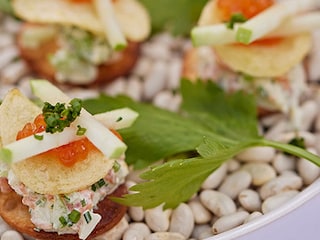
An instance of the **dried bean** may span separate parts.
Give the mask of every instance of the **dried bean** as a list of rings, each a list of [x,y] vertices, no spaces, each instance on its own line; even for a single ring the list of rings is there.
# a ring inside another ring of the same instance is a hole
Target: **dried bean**
[[[269,165],[265,163],[246,163],[241,169],[248,172],[251,175],[252,179],[252,184],[256,186],[260,186],[267,182],[268,181],[276,177],[276,173],[274,169]]]
[[[190,237],[191,234],[194,227],[194,218],[193,213],[191,209],[187,204],[183,203],[181,203],[177,208],[172,211],[170,227],[169,228],[169,232],[173,232],[180,233],[186,238]]]
[[[287,202],[298,194],[300,192],[293,190],[290,191],[282,192],[272,196],[266,199],[262,204],[262,212],[265,214],[279,207]]]
[[[249,213],[244,211],[240,211],[227,215],[223,216],[216,221],[213,225],[212,228],[212,230],[214,234],[218,234],[224,232],[240,225],[244,223],[245,219],[249,216]]]
[[[261,187],[259,192],[261,197],[263,200],[271,196],[278,194],[278,193],[290,190],[298,190],[302,187],[303,183],[301,177],[291,174],[285,174],[271,180],[265,184]]]
[[[249,187],[251,183],[252,179],[251,175],[246,171],[242,171],[240,170],[235,172],[234,172],[226,177],[219,188],[219,191],[229,196],[233,199],[235,199],[241,191]]]
[[[237,155],[237,159],[238,159],[245,162],[271,162],[275,155],[275,149],[270,147],[254,147],[250,148]]]
[[[213,213],[218,216],[222,216],[236,212],[236,206],[233,200],[227,195],[223,193],[217,191],[211,190],[205,190],[200,193],[200,199],[203,205],[207,208]]]

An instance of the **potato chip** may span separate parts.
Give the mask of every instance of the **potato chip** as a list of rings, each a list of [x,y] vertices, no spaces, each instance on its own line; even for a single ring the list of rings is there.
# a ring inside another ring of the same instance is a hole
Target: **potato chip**
[[[15,141],[17,134],[24,126],[28,122],[32,122],[37,114],[41,113],[41,109],[24,96],[18,89],[12,89],[5,97],[0,107],[0,137],[3,145],[5,145]]]
[[[293,36],[286,37],[273,44],[255,44],[247,46],[245,45],[223,45],[214,47],[216,53],[222,62],[235,71],[245,73],[255,77],[277,77],[282,76],[288,72],[292,68],[304,59],[310,50],[312,45],[311,36],[309,33],[304,33]]]
[[[43,194],[59,194],[68,193],[86,188],[90,186],[105,176],[112,167],[114,161],[106,158],[99,150],[91,151],[86,159],[75,163],[72,167],[68,167],[62,164],[54,157],[46,157],[46,155],[40,155],[12,164],[12,170],[22,183],[35,192]],[[7,94],[0,106],[0,139],[2,139],[4,145],[15,141],[17,132],[23,128],[26,123],[33,122],[34,119],[42,110],[24,96],[15,88]]]
[[[104,35],[104,29],[96,13],[92,4],[86,3],[77,4],[73,2],[64,0],[13,0],[12,2],[13,8],[17,16],[27,21],[36,23],[70,25],[75,26],[99,35]],[[149,34],[150,30],[150,20],[146,11],[140,3],[135,0],[118,0],[114,6],[116,18],[118,19],[121,28],[128,39],[134,41],[139,41],[146,38]]]

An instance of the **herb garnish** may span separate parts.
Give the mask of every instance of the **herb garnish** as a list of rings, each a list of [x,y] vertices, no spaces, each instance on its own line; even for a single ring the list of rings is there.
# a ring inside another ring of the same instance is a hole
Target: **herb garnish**
[[[234,25],[237,23],[243,23],[247,21],[247,18],[241,13],[233,13],[229,21],[227,22],[226,23],[227,28],[232,29],[234,29]]]
[[[65,127],[69,127],[72,122],[80,115],[80,112],[82,108],[82,101],[79,99],[75,98],[70,101],[69,106],[66,107],[64,103],[57,103],[54,106],[47,102],[45,102],[43,107],[42,110],[45,122],[46,122],[46,132],[54,133],[57,132],[62,132]]]
[[[205,179],[223,163],[247,148],[257,146],[269,146],[309,160],[320,167],[320,157],[298,147],[265,139],[258,133],[258,123],[256,113],[256,102],[253,95],[249,95],[242,92],[237,92],[229,95],[212,82],[204,83],[200,81],[193,83],[187,80],[181,80],[181,91],[183,102],[179,113],[170,112],[147,104],[135,102],[124,96],[120,96],[115,98],[106,96],[84,102],[84,107],[93,112],[100,112],[126,106],[131,108],[139,113],[139,117],[132,127],[119,131],[128,146],[126,154],[126,161],[138,168],[147,167],[152,163],[161,159],[171,159],[166,163],[152,168],[141,175],[145,181],[134,186],[130,190],[137,192],[126,195],[122,198],[112,198],[116,201],[126,205],[139,206],[146,208],[151,208],[165,203],[164,208],[174,208],[181,202],[186,201],[198,190]],[[179,153],[197,153],[190,157]],[[174,155],[185,156],[180,159],[172,159]]]

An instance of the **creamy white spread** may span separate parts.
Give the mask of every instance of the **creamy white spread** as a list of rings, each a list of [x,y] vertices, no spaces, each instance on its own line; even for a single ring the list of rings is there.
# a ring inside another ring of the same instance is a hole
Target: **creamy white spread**
[[[51,232],[56,232],[59,234],[79,234],[79,239],[86,239],[100,220],[101,216],[93,212],[97,207],[97,204],[116,189],[120,184],[124,183],[126,175],[128,174],[128,168],[123,159],[115,161],[113,168],[107,173],[105,177],[86,189],[71,193],[56,195],[45,195],[34,192],[26,187],[14,174],[10,169],[8,173],[8,183],[14,190],[18,194],[22,196],[22,203],[29,207],[29,211],[31,216],[31,220],[34,224],[36,229]]]

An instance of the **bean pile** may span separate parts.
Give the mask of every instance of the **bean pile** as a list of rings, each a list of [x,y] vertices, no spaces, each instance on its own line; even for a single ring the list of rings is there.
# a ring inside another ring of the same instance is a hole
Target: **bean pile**
[[[207,178],[202,185],[201,190],[186,203],[182,203],[175,209],[162,210],[162,205],[152,209],[144,210],[140,207],[130,207],[126,215],[116,227],[96,240],[111,239],[136,240],[155,240],[174,239],[179,240],[204,239],[236,227],[251,221],[279,207],[297,195],[306,187],[314,182],[320,175],[320,168],[305,160],[286,155],[268,147],[256,147],[248,150],[229,160]],[[147,42],[142,45],[142,55],[131,75],[127,77],[121,77],[103,89],[96,89],[68,88],[64,89],[70,96],[84,98],[97,96],[101,91],[110,95],[125,94],[138,101],[148,101],[159,107],[174,111],[178,109],[181,99],[178,93],[183,52],[190,46],[190,42],[182,38],[175,38],[166,33],[162,33],[153,37]],[[0,99],[14,86],[19,88],[26,96],[31,96],[28,80],[32,77],[27,66],[19,57],[18,51],[14,43],[14,37],[19,27],[19,22],[7,16],[0,16]],[[311,87],[298,108],[303,117],[299,135],[304,138],[308,149],[315,153],[320,154],[320,122],[320,91],[315,87]],[[293,138],[297,133],[291,129],[288,116],[278,113],[262,118],[260,122],[261,133],[267,138],[285,142]],[[0,219],[0,230],[1,240],[17,240],[24,239],[21,234],[11,229]],[[131,186],[140,181],[138,177],[139,172],[132,171],[128,176],[127,185]],[[320,76],[315,67],[310,67],[309,74],[316,81]],[[319,54],[311,54],[309,66],[314,66],[316,61],[319,62]]]

